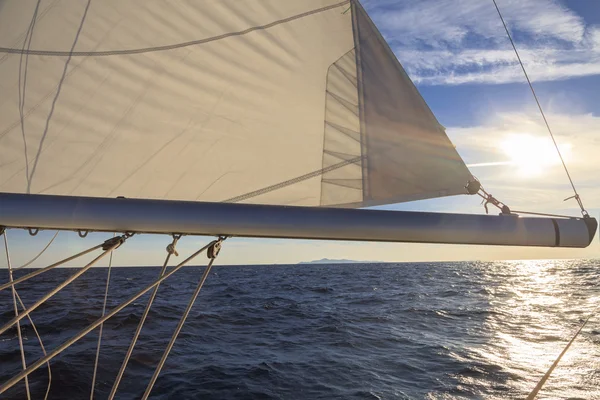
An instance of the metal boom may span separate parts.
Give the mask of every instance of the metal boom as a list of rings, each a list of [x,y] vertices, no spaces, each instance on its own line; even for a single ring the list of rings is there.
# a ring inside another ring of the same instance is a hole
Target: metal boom
[[[567,247],[584,248],[590,244],[596,232],[597,222],[594,218],[536,218],[511,215],[482,215],[308,207],[136,199],[106,198],[0,193],[0,227],[68,230],[181,234],[194,235],[221,235],[247,237],[369,241],[524,246]]]

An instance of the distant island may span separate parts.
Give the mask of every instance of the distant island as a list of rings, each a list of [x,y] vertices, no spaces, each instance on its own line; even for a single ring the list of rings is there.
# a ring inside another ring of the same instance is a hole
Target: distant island
[[[332,259],[324,258],[319,260],[307,261],[300,262],[297,264],[341,264],[362,263],[372,263],[377,261],[361,261],[357,260],[339,259]]]

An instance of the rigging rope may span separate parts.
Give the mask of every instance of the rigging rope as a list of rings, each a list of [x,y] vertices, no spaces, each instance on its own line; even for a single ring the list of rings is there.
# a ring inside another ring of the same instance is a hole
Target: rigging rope
[[[527,73],[514,42],[505,22],[501,12],[495,0],[492,0],[503,25],[507,35],[521,67],[537,105],[546,126],[557,152],[575,195],[570,197],[564,201],[574,198],[578,203],[581,209],[581,212],[584,217],[590,217],[584,207],[581,199],[576,189],[574,184],[553,134],[542,107],[539,101],[530,79]]]
[[[27,367],[21,329],[20,323],[17,319],[17,331],[19,343],[21,360],[22,368],[24,372]],[[13,275],[11,265],[8,243],[7,237],[7,233],[4,229],[3,234],[4,244],[6,255],[9,278],[11,284],[13,280]],[[19,318],[19,315],[16,297],[16,289],[14,285],[12,287],[12,294],[14,306],[15,318]],[[31,399],[29,384],[28,379],[25,379],[26,392],[28,400],[32,400]]]
[[[527,397],[526,400],[534,400],[538,393],[546,382],[555,368],[558,364],[571,345],[579,335],[593,315],[594,316],[596,312],[600,306],[597,306],[589,315],[559,355],[532,391]]]
[[[33,320],[29,314],[28,319],[32,327],[40,345],[40,347],[44,356],[47,355],[43,342],[35,324],[34,324]],[[48,384],[44,400],[48,398],[51,386],[51,381],[52,377],[51,372],[51,367],[49,362],[47,362],[48,374]],[[26,308],[21,298],[15,289],[15,293],[20,304],[23,310],[27,309]]]
[[[65,263],[89,253],[93,251],[103,247],[106,242],[90,248],[74,255],[43,268],[38,269],[28,274],[16,279],[11,283],[7,283],[0,286],[0,291],[17,284],[27,280],[61,265]]]
[[[46,355],[47,353],[44,345],[40,335],[34,322],[29,314],[27,317],[36,336],[43,354]],[[47,362],[48,374],[48,383],[46,392],[43,400],[47,400],[50,391],[52,378],[51,367],[49,362]],[[12,288],[20,305],[23,310],[26,310],[26,307],[14,285],[14,281]],[[7,257],[10,266],[10,262],[7,238],[6,235],[4,238]],[[0,235],[1,235],[6,233],[6,229],[0,229]],[[12,271],[18,270],[24,266],[16,268],[12,268]],[[48,244],[42,252],[50,245]],[[58,233],[57,233],[52,240],[55,238]]]
[[[512,214],[510,208],[505,204],[496,199],[493,195],[489,193],[481,186],[476,194],[480,196],[483,200],[482,203],[484,206],[487,215],[489,213],[488,204],[491,204],[501,210],[502,214],[508,215]]]
[[[11,378],[0,387],[0,394],[5,392],[41,366],[55,357],[75,343],[87,334],[99,326],[99,325],[112,317],[139,298],[151,289],[175,273],[184,266],[191,260],[206,250],[212,247],[218,240],[214,240],[200,249],[176,266],[169,272],[134,295],[124,302],[114,308],[109,312],[79,332],[73,337],[60,345],[49,353],[32,364],[25,370]]]
[[[497,4],[496,0],[492,0],[501,21],[520,65],[536,103],[548,131],[552,140],[574,193],[574,195],[565,199],[565,201],[574,198],[577,202],[581,210],[582,215],[586,218],[590,216],[585,209],[581,199],[577,191],[553,134],[542,107],[521,59],[515,44],[505,22],[501,12]],[[538,383],[534,389],[527,398],[527,400],[533,400],[546,382],[549,377],[564,355],[598,308],[597,306],[584,322],[545,374]],[[528,213],[530,214],[545,215],[540,213]]]
[[[52,237],[48,243],[36,256],[26,263],[18,267],[13,269],[13,271],[19,270],[20,269],[25,268],[30,265],[38,259],[50,246],[56,238],[58,235],[60,231],[56,231],[56,232],[53,237]]]
[[[199,294],[205,282],[215,260],[221,248],[221,244],[225,238],[221,236],[217,241],[213,243],[211,247],[206,250],[210,260],[196,288],[188,303],[187,307],[182,316],[159,362],[142,398],[142,400],[147,400],[153,387],[170,352]]]
[[[155,287],[148,301],[142,316],[141,317],[135,332],[130,343],[130,345],[125,356],[108,398],[108,400],[113,400],[127,365],[142,329],[148,314],[158,291],[160,284],[155,286]],[[178,241],[181,237],[181,235],[173,235],[173,241],[166,247],[167,254],[161,270],[159,274],[159,278],[164,276],[171,255],[179,256],[175,248]]]
[[[91,400],[93,399],[94,392],[97,372],[98,363],[101,345],[103,329],[103,324],[104,323],[100,324],[98,340],[95,359],[91,388],[90,399]],[[108,269],[104,297],[103,305],[102,310],[102,317],[105,314],[109,288],[111,272],[113,256],[113,250],[110,251]],[[117,235],[113,233],[113,240]]]
[[[107,240],[103,248],[105,251],[77,272],[69,277],[62,283],[43,296],[41,299],[0,328],[0,335],[8,329],[36,309],[46,301],[72,282],[92,267],[98,261],[111,251],[123,244],[126,239],[126,235],[113,238],[118,240]]]

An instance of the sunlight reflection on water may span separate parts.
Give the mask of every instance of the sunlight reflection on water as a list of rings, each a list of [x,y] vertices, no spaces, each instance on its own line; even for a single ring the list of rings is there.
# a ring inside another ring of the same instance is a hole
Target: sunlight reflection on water
[[[157,392],[165,398],[328,399],[333,398],[488,399],[525,398],[600,300],[600,270],[598,260],[574,260],[566,261],[528,261],[281,266],[216,267],[170,355],[167,372],[157,382]],[[202,270],[188,268],[164,283],[144,329],[119,398],[138,400],[184,307]],[[101,309],[106,269],[92,269],[33,314],[47,348],[54,348],[97,317]],[[600,399],[600,317],[588,323],[541,391],[538,399]],[[54,363],[51,398],[88,398],[97,337],[91,334]],[[113,382],[146,300],[142,299],[105,325],[98,382]],[[111,274],[110,307],[117,305],[157,276],[157,268],[114,268]],[[0,338],[0,383],[21,369],[15,331]],[[27,305],[72,273],[72,269],[58,269],[40,276],[33,285],[23,285],[20,294]],[[29,329],[23,332],[29,357],[37,357],[41,353]],[[45,393],[45,370],[33,378],[36,399]],[[5,323],[14,316],[11,307],[0,310],[0,322]],[[8,398],[24,398],[24,385],[19,385]],[[11,305],[9,291],[0,292],[0,304]],[[98,386],[98,398],[107,397],[110,384]]]
[[[493,333],[488,343],[467,349],[474,358],[500,366],[509,376],[510,386],[523,394],[531,391],[560,353],[587,316],[594,308],[599,300],[596,262],[585,263],[568,260],[496,262],[487,273],[490,280],[498,283],[493,287],[490,302],[492,311],[485,321]],[[560,363],[537,398],[586,399],[600,398],[600,389],[590,391],[590,387],[597,388],[600,383],[599,371],[600,367],[600,338],[597,321],[592,320],[563,357]],[[477,379],[463,379],[462,384],[474,384]],[[502,302],[492,298],[503,298]]]

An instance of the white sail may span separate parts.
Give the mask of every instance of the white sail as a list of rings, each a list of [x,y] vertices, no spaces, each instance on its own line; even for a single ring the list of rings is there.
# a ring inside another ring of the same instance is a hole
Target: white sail
[[[90,398],[95,392],[103,323],[152,290],[109,396],[114,398],[160,284],[204,251],[210,259],[141,398],[148,398],[226,237],[247,237],[561,247],[588,247],[598,225],[582,208],[585,218],[522,218],[480,188],[419,93],[363,9],[357,1],[323,0],[135,0],[58,1],[17,0],[0,2],[0,233],[3,237],[10,280],[0,286],[13,292],[14,318],[0,326],[0,335],[16,325],[20,339],[21,321],[27,318],[37,334],[31,314],[106,256],[123,247],[131,236],[143,233],[171,235],[159,277],[110,310],[106,309],[110,279],[108,274],[101,317],[29,365],[23,342],[19,340],[23,370],[0,384],[0,395],[23,381],[29,394],[28,376],[95,329],[100,328]],[[6,233],[13,228],[26,228],[32,236],[41,229],[76,230],[82,238],[90,231],[121,232],[100,244],[13,280]],[[476,215],[286,206],[290,205],[360,207],[467,193],[467,187],[502,210],[501,215]],[[95,258],[31,304],[17,303],[17,286],[74,259],[102,250]],[[167,270],[167,266],[182,235],[206,235],[218,237]]]
[[[239,202],[268,204],[360,207],[464,193],[471,174],[410,80],[360,5],[338,0],[269,1],[263,0],[198,1],[182,2],[105,0],[88,4],[50,1],[21,0],[2,3],[0,16],[0,192],[84,196]]]

